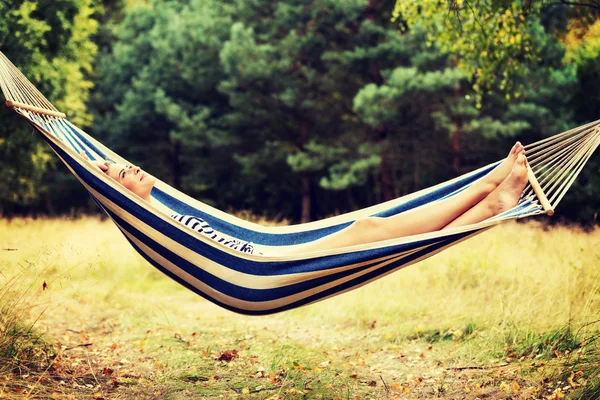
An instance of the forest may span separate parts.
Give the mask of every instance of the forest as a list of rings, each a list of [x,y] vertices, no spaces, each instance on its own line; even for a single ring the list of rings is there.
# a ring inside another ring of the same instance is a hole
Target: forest
[[[29,113],[31,125],[14,111],[25,114],[26,104],[0,108],[0,399],[220,399],[301,400],[502,399],[579,400],[600,399],[600,150],[591,156],[563,199],[570,178],[600,141],[600,0],[0,0],[0,83],[7,102],[29,89],[6,60],[5,55],[69,121],[144,170],[104,164],[105,155],[121,159],[73,130],[62,118],[48,117],[49,104],[32,101],[47,114]],[[534,172],[561,204],[555,210],[538,204],[525,184]],[[528,145],[593,121],[583,136],[561,138],[547,147],[525,147],[527,162],[516,141]],[[146,172],[196,199],[234,216],[215,211],[146,178]],[[390,200],[388,204],[308,225],[290,226],[358,210]],[[54,129],[57,140],[46,143],[33,127]],[[440,184],[437,188],[407,199],[391,200]],[[499,168],[482,168],[504,158]],[[468,178],[445,182],[474,171]]]
[[[600,118],[600,9],[594,2],[460,1],[387,2],[375,0],[229,0],[5,0],[0,3],[0,50],[75,124],[160,179],[194,197],[223,210],[305,222],[380,203],[444,181],[503,158],[516,140],[526,144]],[[87,193],[26,123],[7,108],[0,109],[0,216],[80,215],[99,211]],[[557,219],[595,225],[600,205],[600,155],[591,158],[557,212]]]

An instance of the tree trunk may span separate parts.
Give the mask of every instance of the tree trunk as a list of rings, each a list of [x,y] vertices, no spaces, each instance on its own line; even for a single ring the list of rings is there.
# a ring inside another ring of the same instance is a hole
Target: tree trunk
[[[413,193],[420,189],[420,173],[419,144],[417,139],[413,139]]]
[[[394,180],[389,161],[389,151],[386,146],[382,153],[382,157],[380,169],[380,175],[382,187],[383,199],[384,202],[390,200],[394,198]]]
[[[311,222],[312,218],[311,201],[312,196],[311,189],[311,179],[309,173],[304,173],[301,177],[301,194],[302,198],[301,211],[301,223]],[[308,125],[305,119],[302,119],[300,126],[300,137],[301,145],[304,146],[308,143],[309,137]]]
[[[312,194],[310,182],[311,181],[310,172],[304,172],[301,177],[300,189],[302,198],[302,207],[300,215],[300,222],[304,223],[312,221],[312,213],[311,206]],[[308,130],[308,122],[301,115],[300,120],[300,146],[304,147],[308,142],[309,137]]]
[[[56,213],[53,200],[49,197],[51,196],[45,196],[44,202],[46,207],[46,211],[50,216],[54,216],[57,214]]]
[[[173,161],[173,185],[176,189],[181,190],[182,175],[181,154],[181,143],[179,140],[175,140],[173,148],[174,152]]]
[[[301,179],[302,185],[302,192],[301,197],[302,195],[301,223],[306,223],[311,221],[311,196],[310,177],[308,174],[304,174]]]
[[[461,165],[460,159],[461,147],[460,126],[456,120],[455,123],[455,130],[452,135],[452,141],[453,159],[452,164],[454,172],[456,176],[460,175]]]
[[[452,164],[455,175],[459,176],[461,172],[461,134],[462,122],[460,117],[456,116],[453,121],[455,129],[452,135],[452,140],[453,160]],[[456,102],[460,101],[461,93],[460,86],[457,86],[454,91]]]
[[[365,10],[365,15],[367,19],[373,22],[374,22],[377,16],[381,14],[380,10],[383,6],[382,2],[375,0],[369,0],[367,8]]]

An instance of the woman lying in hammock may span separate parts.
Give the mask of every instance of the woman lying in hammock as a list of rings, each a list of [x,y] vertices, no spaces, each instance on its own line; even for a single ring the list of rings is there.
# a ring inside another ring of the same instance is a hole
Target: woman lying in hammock
[[[506,159],[491,172],[461,192],[449,198],[435,202],[389,217],[368,217],[357,220],[346,228],[310,243],[294,246],[293,252],[302,253],[356,245],[419,234],[477,223],[499,214],[516,206],[528,181],[525,152],[523,147],[518,141],[513,147]],[[107,162],[92,163],[106,174],[146,201],[151,202],[150,194],[156,179],[136,166]],[[191,228],[231,248],[248,253],[254,253],[254,244],[231,238],[213,230],[207,222],[197,217],[174,214],[170,216]]]

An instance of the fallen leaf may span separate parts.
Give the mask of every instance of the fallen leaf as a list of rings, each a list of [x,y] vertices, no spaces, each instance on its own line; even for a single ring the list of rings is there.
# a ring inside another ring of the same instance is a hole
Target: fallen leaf
[[[560,389],[556,389],[551,395],[546,397],[546,399],[553,400],[559,400],[565,397],[565,396],[561,391]]]
[[[219,360],[217,361],[224,361],[228,362],[234,359],[235,358],[240,358],[236,349],[235,349],[230,352],[231,351],[224,351],[220,353],[217,359]]]

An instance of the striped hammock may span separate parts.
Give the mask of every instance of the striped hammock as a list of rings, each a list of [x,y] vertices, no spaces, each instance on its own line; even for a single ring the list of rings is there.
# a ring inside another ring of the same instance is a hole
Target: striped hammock
[[[129,162],[69,122],[20,72],[0,51],[0,84],[8,105],[29,122],[88,191],[101,209],[108,214],[134,248],[150,263],[171,278],[210,301],[231,311],[252,315],[270,314],[312,303],[354,289],[435,254],[454,244],[471,237],[505,221],[541,214],[551,214],[600,142],[600,120],[526,146],[529,165],[529,182],[516,207],[485,221],[472,225],[384,241],[309,253],[289,255],[289,250],[296,245],[313,241],[345,228],[357,219],[369,216],[387,217],[455,195],[489,173],[500,161],[436,186],[384,203],[320,221],[284,227],[266,227],[239,219],[196,200],[158,180],[151,194],[152,203],[145,202],[84,160],[78,153],[84,152],[90,160],[111,159],[121,164]],[[205,220],[216,230],[239,240],[254,242],[265,255],[248,254],[233,250],[214,241],[169,217],[165,209],[178,214],[195,216]]]

